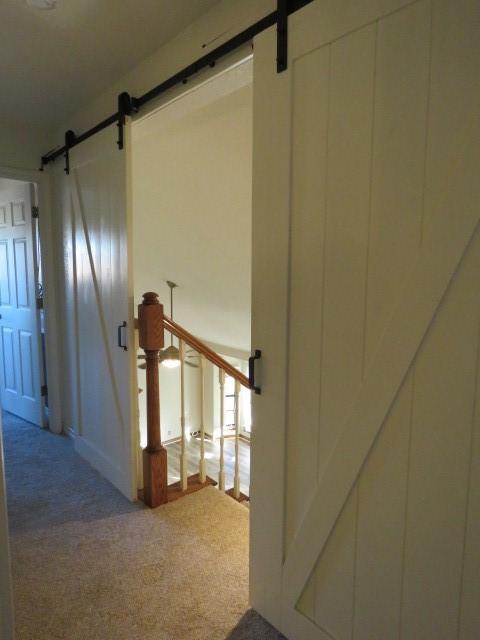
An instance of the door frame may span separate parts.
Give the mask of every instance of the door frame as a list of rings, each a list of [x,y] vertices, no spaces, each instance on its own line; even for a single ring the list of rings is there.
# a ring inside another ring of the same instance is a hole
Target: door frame
[[[34,183],[37,188],[38,205],[40,210],[39,223],[39,231],[42,250],[41,261],[44,286],[45,351],[45,364],[49,389],[48,396],[49,415],[48,428],[53,432],[58,434],[62,433],[61,399],[61,384],[59,356],[60,352],[60,344],[58,332],[55,268],[55,249],[50,187],[50,178],[47,174],[37,170],[17,169],[0,165],[0,177],[2,178]]]
[[[127,233],[129,254],[132,258],[129,273],[129,289],[132,299],[132,315],[128,322],[130,329],[128,336],[129,344],[135,345],[131,351],[132,381],[132,417],[134,428],[133,439],[133,448],[136,453],[136,461],[137,489],[143,488],[143,470],[140,424],[139,396],[138,391],[138,373],[137,369],[138,333],[134,328],[137,314],[137,306],[142,300],[134,299],[135,291],[135,273],[133,261],[133,237],[135,225],[133,199],[133,157],[135,141],[135,127],[143,121],[155,115],[173,103],[179,101],[221,76],[231,72],[254,58],[254,53],[252,45],[248,43],[239,47],[224,58],[218,61],[214,67],[208,67],[200,71],[197,76],[189,79],[188,88],[181,84],[162,94],[159,98],[148,103],[137,115],[133,114],[127,118],[127,125],[125,129],[126,149],[129,154],[127,165]],[[225,353],[225,346],[207,342],[208,346],[220,353]],[[248,358],[248,353],[227,349],[233,357]]]

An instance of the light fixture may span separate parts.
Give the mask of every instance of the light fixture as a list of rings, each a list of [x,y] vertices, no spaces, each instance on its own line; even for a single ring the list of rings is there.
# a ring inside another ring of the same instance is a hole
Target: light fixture
[[[161,351],[159,355],[159,359],[162,365],[167,368],[177,368],[180,364],[180,357],[179,348],[173,344],[173,334],[171,334],[171,345]],[[173,289],[177,287],[175,283],[171,281],[167,281],[167,285],[169,286],[170,290],[170,317],[173,321]]]
[[[25,0],[27,6],[34,9],[45,10],[51,10],[55,8],[57,4],[57,0]]]

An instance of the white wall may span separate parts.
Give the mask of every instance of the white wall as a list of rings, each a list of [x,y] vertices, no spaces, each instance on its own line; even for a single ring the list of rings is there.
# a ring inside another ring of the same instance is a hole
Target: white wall
[[[136,300],[140,302],[143,291],[158,291],[167,313],[169,309],[169,289],[164,281],[172,280],[179,285],[174,294],[174,319],[204,341],[219,343],[234,348],[250,350],[251,245],[252,90],[251,85],[251,62],[243,64],[240,73],[236,70],[210,82],[134,126],[133,131],[133,213],[134,287]]]
[[[180,437],[181,433],[180,416],[180,368],[170,369],[160,366],[160,399],[161,421],[161,436],[163,442]],[[199,430],[200,422],[200,386],[199,369],[185,366],[185,408],[186,430],[187,435],[192,432]],[[143,390],[139,397],[140,444],[142,448],[146,446],[146,393],[145,370],[138,370],[138,387]]]
[[[205,389],[207,400],[205,408],[206,414],[206,432],[211,435],[215,435],[218,437],[220,429],[220,403],[219,380],[219,372],[218,368],[208,363],[206,368],[205,375],[206,380],[205,385]],[[247,427],[246,404],[251,402],[251,392],[242,386],[240,390],[240,403],[239,412],[240,432],[247,432]],[[226,360],[241,371],[244,375],[248,375],[248,361],[244,358],[236,358],[223,355]]]
[[[1,640],[13,640],[14,636],[13,621],[13,609],[9,550],[6,493],[4,473],[4,464],[2,438],[2,417],[0,411],[0,636]]]
[[[23,169],[35,170],[39,168],[41,163],[41,156],[51,148],[51,138],[48,131],[42,128],[30,126],[18,123],[14,123],[0,122],[0,166],[5,167]]]

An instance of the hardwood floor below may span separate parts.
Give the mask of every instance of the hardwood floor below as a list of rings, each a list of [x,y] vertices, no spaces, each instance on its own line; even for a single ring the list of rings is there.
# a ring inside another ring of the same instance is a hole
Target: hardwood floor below
[[[250,471],[250,444],[241,439],[239,443],[240,479],[240,491],[249,497]],[[206,474],[218,482],[220,441],[205,440]],[[180,480],[180,441],[167,445],[169,485]],[[233,485],[235,458],[235,440],[228,437],[225,441],[224,453],[226,490],[230,489]],[[192,437],[187,443],[188,475],[192,475],[198,472],[200,456],[200,440]]]

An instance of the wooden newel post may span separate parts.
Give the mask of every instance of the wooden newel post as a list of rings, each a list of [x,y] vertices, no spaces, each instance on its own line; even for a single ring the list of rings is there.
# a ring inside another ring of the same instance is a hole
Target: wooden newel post
[[[159,352],[164,345],[163,306],[159,302],[157,293],[148,292],[143,295],[143,302],[138,307],[139,345],[145,352],[146,356],[147,424],[147,445],[143,452],[144,501],[149,507],[155,507],[168,502],[168,479],[167,452],[161,443],[160,421],[159,362]]]

